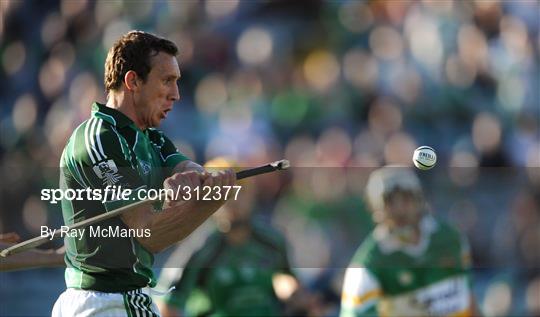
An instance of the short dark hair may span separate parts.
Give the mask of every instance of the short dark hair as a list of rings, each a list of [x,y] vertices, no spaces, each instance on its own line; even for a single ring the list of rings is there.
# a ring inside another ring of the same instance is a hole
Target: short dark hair
[[[176,57],[178,52],[178,48],[173,42],[150,33],[139,31],[130,31],[117,40],[108,52],[105,64],[104,82],[106,91],[116,90],[121,87],[125,74],[131,70],[135,71],[139,77],[141,77],[144,82],[147,78],[147,76],[151,69],[150,57],[156,55],[160,52],[164,52]]]

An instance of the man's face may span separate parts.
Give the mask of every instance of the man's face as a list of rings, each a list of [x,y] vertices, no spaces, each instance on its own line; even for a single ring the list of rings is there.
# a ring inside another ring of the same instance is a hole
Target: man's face
[[[174,102],[180,99],[177,83],[180,77],[179,67],[175,57],[164,52],[160,52],[156,55],[151,57],[151,70],[147,77],[146,82],[141,81],[141,88],[135,99],[135,107],[139,122],[144,128],[157,127],[162,120],[166,118],[168,112],[172,109]]]
[[[398,190],[394,191],[385,198],[384,212],[390,224],[395,227],[399,227],[411,225],[416,225],[419,220],[422,211],[419,197],[410,191]]]

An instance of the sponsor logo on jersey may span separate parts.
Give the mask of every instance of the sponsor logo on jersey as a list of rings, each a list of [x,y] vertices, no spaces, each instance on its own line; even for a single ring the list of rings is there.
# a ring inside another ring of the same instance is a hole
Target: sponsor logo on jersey
[[[113,160],[106,160],[108,161],[103,161],[96,164],[93,168],[93,170],[98,177],[103,181],[103,185],[106,186],[108,185],[111,186],[115,185],[122,177],[122,176],[118,174],[118,168]]]
[[[382,307],[386,314],[392,316],[451,316],[458,313],[467,311],[470,304],[469,300],[470,296],[470,292],[466,278],[462,276],[445,279],[431,284],[431,285],[400,295],[383,298],[382,303]]]
[[[151,164],[146,161],[143,160],[139,160],[139,164],[142,171],[144,175],[148,175],[151,171]]]
[[[413,281],[413,276],[411,272],[407,271],[403,271],[399,273],[398,278],[401,285],[410,285]]]

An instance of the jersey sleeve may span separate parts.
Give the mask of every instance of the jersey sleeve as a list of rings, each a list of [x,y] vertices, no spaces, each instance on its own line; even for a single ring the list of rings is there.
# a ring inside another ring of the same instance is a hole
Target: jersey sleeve
[[[367,268],[357,267],[348,267],[345,274],[342,293],[340,317],[378,316],[376,308],[378,302],[381,297],[382,293],[381,287],[374,274],[371,273]]]
[[[172,169],[179,163],[186,160],[189,160],[189,158],[180,152],[174,144],[162,131],[153,128],[148,130],[148,135],[152,143],[156,146],[158,151],[159,151],[161,162],[162,167]]]
[[[68,143],[64,158],[64,163],[72,176],[82,188],[91,188],[93,195],[92,199],[103,201],[106,210],[109,211],[133,203],[138,200],[137,191],[147,188],[132,162],[132,154],[124,138],[112,127],[105,124],[102,119],[92,118],[78,128]],[[128,188],[132,193],[124,197],[119,197],[118,193],[123,191]],[[115,196],[112,189],[116,189]]]

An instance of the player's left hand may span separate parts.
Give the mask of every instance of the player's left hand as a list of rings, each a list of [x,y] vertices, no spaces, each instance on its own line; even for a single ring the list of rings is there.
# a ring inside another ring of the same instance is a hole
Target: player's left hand
[[[220,187],[227,186],[234,186],[236,183],[236,174],[233,169],[228,169],[212,172],[205,171],[202,176],[204,180],[202,184],[203,188],[207,186],[213,188],[216,186]]]

